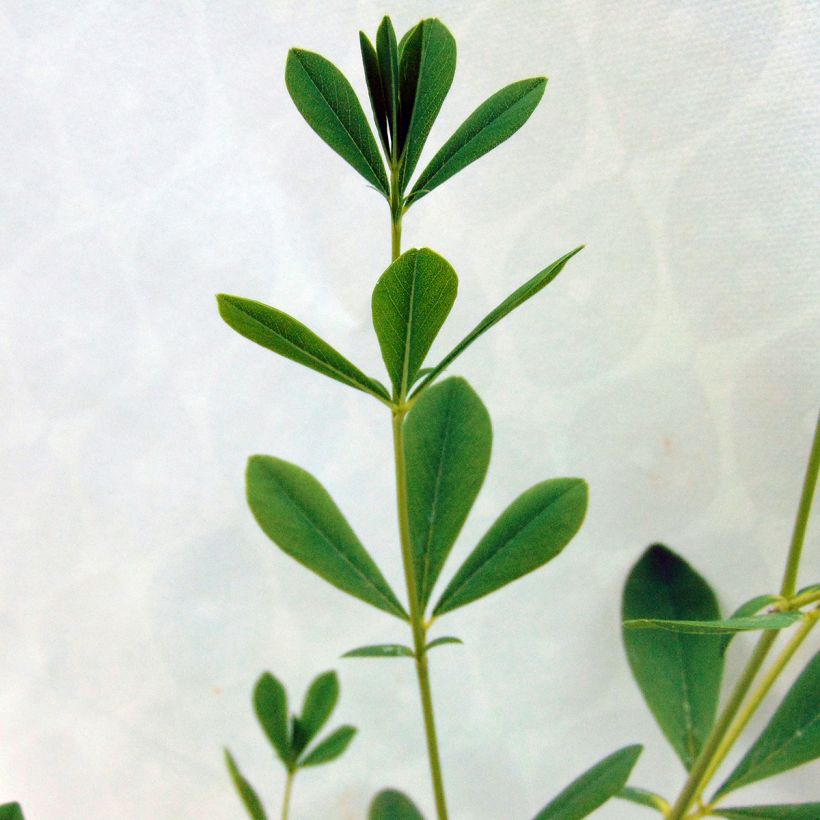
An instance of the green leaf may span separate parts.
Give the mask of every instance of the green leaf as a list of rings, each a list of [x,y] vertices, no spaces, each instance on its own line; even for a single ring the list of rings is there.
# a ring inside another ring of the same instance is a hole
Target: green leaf
[[[492,440],[492,427],[486,408],[467,382],[460,378],[450,378],[422,394],[411,410],[405,423],[405,450],[407,470],[409,521],[418,596],[422,611],[426,608],[435,583],[481,487],[489,464]]]
[[[648,790],[635,787],[625,786],[614,796],[621,799],[656,810],[665,815],[668,814],[671,808],[668,802],[662,797]]]
[[[328,720],[336,705],[339,695],[339,683],[335,672],[329,671],[317,677],[312,683],[306,694],[300,716],[294,719],[293,746],[294,754],[299,755],[318,733]]]
[[[434,610],[434,615],[438,616],[469,603],[490,593],[543,565],[559,554],[580,528],[587,508],[588,490],[585,481],[575,478],[560,478],[541,482],[522,494],[499,517],[458,571],[444,592]]]
[[[761,630],[779,630],[790,626],[803,618],[802,614],[798,612],[779,612],[759,616],[743,617],[736,617],[720,620],[675,620],[653,619],[639,619],[624,621],[623,625],[624,629],[659,629],[690,634],[730,634],[744,631]]]
[[[374,47],[364,32],[360,32],[360,47],[365,77],[374,118],[385,155],[390,156],[390,141],[388,129],[388,112],[379,70],[378,56]]]
[[[19,803],[15,802],[0,805],[0,820],[24,820],[23,812]]]
[[[368,820],[424,820],[423,816],[411,800],[404,794],[396,790],[389,789],[379,792],[371,803],[368,814]]]
[[[400,49],[399,83],[400,105],[398,149],[401,157],[399,176],[400,190],[404,191],[414,170],[433,123],[437,116],[452,83],[456,62],[456,44],[454,38],[444,25],[436,19],[425,19],[414,28]]]
[[[247,470],[247,495],[250,508],[263,531],[286,553],[338,588],[376,607],[405,620],[408,616],[373,560],[358,539],[324,487],[308,472],[290,463],[268,456],[257,455],[249,459]]]
[[[330,762],[342,755],[352,740],[357,730],[353,726],[346,725],[337,729],[315,746],[299,764],[300,768],[325,764]]]
[[[722,638],[656,630],[639,630],[623,629],[623,638],[630,667],[648,705],[660,727],[686,767],[690,768],[714,721],[723,669]],[[708,584],[688,563],[662,545],[654,545],[647,550],[632,570],[625,585],[622,612],[624,620],[655,618],[670,620],[718,620],[720,615],[716,598]]]
[[[382,400],[389,400],[389,395],[383,386],[365,374],[303,324],[279,310],[255,301],[220,293],[217,298],[220,315],[226,323],[241,335],[262,346],[296,362],[356,389],[370,394]]]
[[[579,247],[565,255],[537,274],[516,290],[491,312],[449,353],[442,360],[438,365],[434,367],[415,389],[413,395],[418,394],[459,356],[466,349],[479,337],[511,312],[540,291],[556,278],[570,259],[581,250],[584,246]]]
[[[288,716],[287,695],[284,687],[270,672],[265,672],[258,680],[255,687],[253,697],[255,711],[258,719],[265,733],[285,766],[290,768],[293,756],[290,743]]]
[[[444,645],[453,644],[463,644],[462,640],[453,636],[442,636],[428,643],[425,648],[425,651],[429,651],[433,648]]]
[[[714,808],[711,813],[729,820],[817,820],[820,816],[820,802],[812,802],[814,803],[774,805],[765,806]]]
[[[388,658],[401,657],[414,657],[414,652],[409,647],[398,644],[380,644],[360,647],[346,652],[342,657]]]
[[[297,108],[310,126],[325,142],[383,194],[389,197],[389,185],[384,166],[371,130],[355,92],[340,70],[324,57],[309,51],[294,48],[289,51],[285,75],[287,88]]]
[[[623,748],[605,758],[574,781],[536,815],[535,820],[581,820],[589,815],[615,795],[623,788],[642,750],[642,745],[631,745]]]
[[[253,820],[267,820],[267,816],[260,800],[250,783],[246,780],[238,768],[229,750],[225,749],[224,752],[226,764],[237,792],[245,807],[248,813]],[[0,820],[4,820],[4,815],[0,806]]]
[[[418,177],[408,198],[408,206],[417,201],[451,177],[505,141],[524,125],[542,98],[548,80],[542,76],[513,83],[495,93],[477,108],[446,142]]]
[[[392,144],[398,129],[399,103],[399,58],[395,32],[389,17],[385,16],[382,21],[377,32],[376,47],[379,69],[386,109],[387,122]]]
[[[802,595],[816,592],[820,592],[820,583],[815,583],[809,585],[802,588],[797,592],[795,597],[798,595]]]
[[[448,314],[456,297],[458,278],[449,263],[430,249],[409,249],[390,265],[378,281],[373,292],[372,305],[373,322],[383,357],[397,397],[406,395],[407,389],[412,383],[431,345]]]
[[[802,765],[820,756],[820,657],[820,651],[814,655],[788,692],[762,733],[716,793],[714,799],[738,788],[761,780]]]
[[[765,594],[756,596],[740,605],[730,617],[730,620],[749,617],[755,615],[762,609],[767,606],[777,603],[781,600],[780,596],[769,594]],[[735,633],[733,632],[724,637],[722,645],[722,652],[725,653]]]

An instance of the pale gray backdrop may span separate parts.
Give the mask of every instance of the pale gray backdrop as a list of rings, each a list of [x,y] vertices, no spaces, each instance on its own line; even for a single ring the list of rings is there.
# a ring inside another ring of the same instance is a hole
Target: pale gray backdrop
[[[401,31],[423,16],[438,15],[457,37],[460,65],[425,158],[482,99],[508,82],[545,72],[551,78],[544,101],[520,134],[421,202],[406,218],[405,245],[429,245],[448,258],[460,275],[460,297],[433,354],[440,355],[512,289],[569,248],[588,245],[550,288],[492,332],[458,362],[494,417],[495,450],[488,478],[444,575],[449,575],[503,506],[529,485],[551,475],[584,475],[592,486],[588,522],[564,555],[542,571],[447,619],[441,629],[462,636],[466,646],[439,650],[431,662],[452,817],[526,820],[582,769],[623,744],[647,744],[633,780],[672,797],[684,778],[630,679],[619,638],[619,598],[624,574],[649,541],[666,540],[717,585],[725,609],[778,585],[818,399],[818,5],[796,1],[363,2],[310,5],[252,0],[7,0],[0,4],[0,184],[2,443],[0,611],[0,800],[21,799],[31,820],[242,818],[220,758],[227,743],[276,814],[283,781],[249,708],[250,687],[262,669],[273,670],[298,697],[314,674],[335,666],[344,681],[338,719],[358,724],[361,733],[341,763],[299,776],[293,818],[362,818],[371,795],[386,784],[401,787],[432,810],[411,664],[338,660],[340,653],[363,642],[406,640],[402,625],[327,586],[266,542],[244,505],[242,473],[248,453],[271,453],[303,465],[324,481],[398,590],[402,580],[395,533],[389,420],[378,403],[243,341],[218,320],[213,295],[220,290],[261,299],[299,316],[368,371],[382,372],[369,320],[369,294],[390,253],[385,203],[308,129],[287,96],[283,76],[287,48],[294,44],[326,54],[365,96],[356,35],[390,12]],[[742,798],[769,802],[818,797],[811,766],[752,788]],[[809,535],[803,583],[819,580],[817,526]],[[600,811],[600,818],[636,818],[650,813],[620,802]],[[728,662],[735,672],[752,639],[740,637]]]

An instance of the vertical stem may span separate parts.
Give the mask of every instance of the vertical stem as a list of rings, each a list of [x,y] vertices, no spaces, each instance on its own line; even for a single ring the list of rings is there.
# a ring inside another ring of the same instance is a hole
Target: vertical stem
[[[393,220],[391,234],[392,239],[391,246],[391,256],[392,262],[396,260],[400,254],[401,236],[401,217],[397,220]]]
[[[288,820],[292,791],[293,782],[295,771],[289,770],[287,776],[283,801],[281,820]]]

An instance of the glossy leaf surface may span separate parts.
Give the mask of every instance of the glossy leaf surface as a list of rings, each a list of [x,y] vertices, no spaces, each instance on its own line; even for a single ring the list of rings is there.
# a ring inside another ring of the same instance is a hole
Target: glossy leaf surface
[[[793,685],[761,734],[714,796],[721,796],[742,786],[768,778],[806,763],[820,757],[820,651],[814,655]]]
[[[326,143],[353,167],[371,184],[388,196],[389,186],[382,158],[359,101],[351,85],[338,68],[321,55],[301,49],[291,49],[288,55],[285,75],[287,88],[297,108],[310,126]]]
[[[374,798],[369,809],[368,820],[424,820],[423,816],[409,797],[396,790],[388,789],[381,792]]]
[[[337,729],[316,745],[299,763],[300,768],[326,764],[336,759],[344,753],[356,733],[356,729],[348,724]]]
[[[229,773],[237,792],[249,815],[254,820],[268,820],[263,806],[258,796],[252,786],[244,777],[238,768],[230,752],[226,748],[225,753],[225,760]],[[0,812],[0,820],[3,820],[2,810]]]
[[[561,478],[545,481],[536,485],[521,495],[503,512],[464,563],[445,590],[435,608],[434,614],[438,616],[481,598],[543,565],[559,554],[580,528],[586,512],[588,495],[587,485],[583,480],[575,478]]]
[[[442,568],[482,485],[489,463],[492,441],[492,427],[486,408],[467,382],[460,378],[450,378],[422,394],[408,415],[404,429],[410,529],[418,596],[423,612]]]
[[[580,246],[557,260],[534,276],[515,291],[491,312],[428,373],[415,389],[414,394],[423,389],[432,381],[478,338],[514,310],[539,292],[558,276],[568,261],[584,247]]]
[[[257,681],[253,695],[254,708],[259,722],[278,755],[286,767],[290,767],[292,760],[292,754],[290,745],[288,708],[286,691],[283,685],[270,673],[266,671]]]
[[[723,669],[722,637],[692,635],[661,630],[640,630],[624,629],[623,638],[630,667],[648,705],[659,725],[686,767],[690,768],[714,721]],[[659,544],[647,550],[632,570],[625,585],[622,610],[624,620],[655,618],[667,620],[720,620],[720,613],[715,595],[704,579],[686,562],[670,550]]]
[[[511,137],[528,119],[542,98],[547,82],[546,78],[539,77],[520,81],[507,86],[494,94],[478,107],[445,143],[418,177],[408,198],[409,203],[414,203],[458,172]]]
[[[414,380],[432,343],[450,311],[457,293],[457,275],[447,261],[427,248],[408,250],[389,266],[376,284],[372,298],[372,313],[374,326],[384,361],[397,396],[404,396]]]
[[[292,744],[294,753],[298,755],[316,736],[328,720],[336,705],[339,695],[339,682],[335,672],[330,671],[318,676],[312,683],[305,696],[300,716],[293,721],[293,739]]]
[[[383,399],[390,398],[383,386],[365,374],[307,327],[289,315],[262,303],[221,293],[217,298],[220,315],[226,323],[241,335],[256,343],[285,357],[347,385]]]
[[[263,531],[286,553],[338,588],[378,608],[405,620],[407,615],[373,560],[362,545],[324,487],[308,472],[290,463],[268,456],[254,456],[249,459],[247,471],[247,494],[249,506]]]
[[[414,653],[409,647],[398,644],[379,644],[366,646],[356,648],[345,653],[342,657],[383,658],[408,657],[414,657]]]
[[[641,745],[632,745],[621,749],[605,758],[574,781],[555,798],[536,816],[535,820],[581,820],[589,815],[615,795],[624,787],[635,764],[642,750]]]

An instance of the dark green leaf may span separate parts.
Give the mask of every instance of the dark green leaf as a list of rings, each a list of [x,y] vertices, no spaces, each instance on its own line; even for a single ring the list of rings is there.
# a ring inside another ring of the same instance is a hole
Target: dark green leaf
[[[260,800],[250,783],[246,780],[238,768],[232,756],[226,748],[224,752],[226,764],[235,787],[248,813],[253,820],[267,820],[267,816]],[[1,807],[0,806],[0,820],[5,820]]]
[[[372,305],[373,322],[385,363],[397,396],[404,396],[412,383],[434,339],[451,309],[457,290],[457,275],[447,261],[429,249],[409,249],[390,265],[378,281],[373,292]]]
[[[659,629],[690,634],[726,634],[756,630],[779,630],[790,626],[803,617],[800,612],[780,612],[756,616],[746,617],[733,617],[728,619],[699,621],[689,620],[641,619],[625,621],[623,625],[625,629]]]
[[[357,730],[353,726],[346,725],[337,729],[316,745],[299,764],[300,768],[325,764],[334,760],[343,754],[355,735]]]
[[[408,205],[414,203],[458,172],[511,137],[528,119],[543,96],[547,81],[543,76],[519,81],[507,86],[494,94],[479,106],[456,131],[438,152],[418,177],[408,198]]]
[[[380,644],[360,647],[346,652],[342,657],[388,658],[401,657],[414,657],[413,650],[406,646],[397,644]]]
[[[453,578],[435,607],[434,614],[438,616],[478,599],[538,568],[559,554],[580,528],[587,508],[588,490],[585,481],[575,478],[560,478],[541,482],[522,494],[499,517]]]
[[[369,809],[368,820],[424,820],[423,816],[408,796],[396,790],[388,789],[380,792],[373,800]]]
[[[723,668],[722,638],[656,630],[639,630],[623,629],[623,637],[627,655],[633,674],[653,715],[686,767],[690,768],[714,721]],[[686,562],[670,550],[660,545],[654,545],[647,550],[632,570],[625,585],[622,612],[624,620],[655,618],[670,620],[718,620],[720,615],[716,598],[706,581]]]
[[[454,377],[446,380],[422,394],[409,413],[405,425],[405,446],[410,530],[419,603],[424,610],[443,566],[482,485],[489,463],[492,440],[492,427],[488,413],[480,399],[464,379]]]
[[[427,643],[424,651],[428,651],[433,648],[444,645],[453,644],[463,644],[462,640],[453,636],[444,636]]]
[[[385,16],[382,21],[377,32],[376,47],[380,74],[386,107],[387,119],[391,141],[395,140],[398,127],[399,105],[399,66],[398,49],[395,32],[389,17]]]
[[[810,661],[793,685],[759,737],[714,796],[721,796],[740,787],[775,775],[806,763],[820,756],[820,651]]]
[[[729,807],[725,808],[719,807],[712,810],[712,814],[732,820],[818,820],[820,816],[820,801],[811,803],[744,807]]]
[[[641,745],[632,745],[621,749],[605,758],[574,781],[555,798],[536,816],[535,820],[581,820],[589,815],[615,795],[623,788],[642,750]]]
[[[648,790],[635,787],[625,786],[615,796],[615,797],[656,810],[665,815],[668,813],[671,807],[667,801],[662,797]]]
[[[400,171],[400,191],[404,191],[414,170],[433,123],[437,116],[452,83],[456,62],[456,44],[451,34],[438,19],[425,19],[414,28],[401,49],[399,73],[400,97],[399,134],[398,148],[401,156]]]
[[[516,290],[491,312],[436,366],[430,372],[415,389],[414,395],[421,391],[458,357],[469,346],[479,337],[511,312],[536,294],[554,280],[562,270],[567,262],[585,246],[580,246],[551,264]]]
[[[286,66],[286,85],[295,105],[312,129],[335,151],[387,197],[389,193],[389,186],[383,162],[359,101],[351,85],[338,68],[321,55],[299,49],[290,49]]]
[[[24,820],[24,818],[20,804],[16,802],[0,805],[0,820]]]
[[[220,314],[226,323],[243,336],[260,345],[296,362],[352,387],[363,391],[383,400],[388,400],[389,396],[384,387],[361,371],[303,324],[281,311],[258,302],[220,293],[217,297]]]
[[[389,156],[390,150],[390,142],[388,128],[388,110],[380,75],[377,53],[373,45],[364,33],[360,31],[360,47],[365,77],[374,118],[385,154]]]
[[[413,35],[416,30],[421,24],[421,22],[410,28],[399,40],[398,46],[399,60],[400,60],[408,40]]]
[[[335,672],[331,671],[318,676],[312,683],[305,697],[300,717],[294,719],[293,746],[294,754],[299,755],[318,733],[328,720],[338,700],[339,694],[339,683]]]
[[[406,620],[407,615],[373,560],[358,539],[324,487],[305,470],[279,459],[260,455],[249,458],[247,473],[247,494],[249,506],[263,531],[286,553],[338,588],[376,607]]]
[[[265,733],[285,766],[290,767],[293,757],[290,744],[287,696],[284,686],[270,673],[266,672],[258,680],[255,687],[253,698],[256,715]]]

